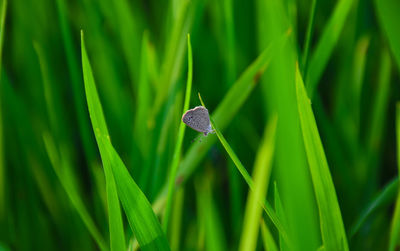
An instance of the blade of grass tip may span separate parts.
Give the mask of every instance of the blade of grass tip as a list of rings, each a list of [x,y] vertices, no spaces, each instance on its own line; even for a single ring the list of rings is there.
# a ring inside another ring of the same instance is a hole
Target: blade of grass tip
[[[362,211],[362,212],[353,224],[349,231],[349,238],[352,238],[361,228],[369,216],[378,210],[378,209],[388,205],[395,200],[396,194],[398,190],[399,182],[398,183],[398,178],[395,178],[380,191],[376,196]]]
[[[186,128],[185,124],[181,121],[179,126],[178,137],[175,147],[172,163],[170,170],[168,182],[168,188],[167,203],[164,216],[163,223],[163,228],[166,233],[168,232],[168,227],[173,195],[174,191],[174,188],[179,161],[181,155],[181,151],[185,129]],[[187,37],[188,49],[188,70],[187,83],[186,88],[185,101],[182,114],[189,109],[191,90],[192,85],[193,65],[192,52],[190,38],[189,33]]]
[[[304,45],[302,61],[302,74],[304,74],[306,72],[307,68],[307,64],[309,49],[311,39],[312,35],[314,20],[316,6],[317,0],[312,0],[311,7],[311,9],[308,22],[306,34]]]
[[[254,191],[254,184],[252,179],[248,173],[245,167],[244,167],[235,153],[216,126],[214,121],[212,117],[210,117],[210,121],[213,129],[221,143],[234,163],[240,173],[248,185],[251,191]],[[277,217],[274,211],[268,202],[264,199],[257,202],[262,205],[264,210],[270,219],[278,230],[282,235],[286,242],[290,245],[289,238],[288,240],[287,232],[280,221]],[[201,103],[203,107],[206,107],[203,102],[199,92],[199,98]]]
[[[125,250],[125,236],[124,236],[118,198],[119,196],[129,223],[131,228],[135,235],[142,250],[170,250],[165,236],[148,200],[132,178],[118,154],[112,146],[108,132],[103,112],[96,88],[84,42],[83,31],[81,32],[82,50],[82,60],[84,76],[84,80],[90,116],[106,174],[106,187],[108,195],[107,197],[109,206],[110,234],[114,231],[113,235],[111,235],[112,249],[119,250]],[[115,239],[113,244],[113,237]]]
[[[61,160],[53,140],[49,134],[43,133],[43,138],[45,145],[46,150],[51,163],[53,168],[65,191],[72,204],[81,218],[90,233],[100,249],[100,250],[104,251],[108,250],[107,246],[104,240],[87,210],[73,185],[70,179],[65,177],[63,173],[63,164]]]
[[[81,36],[82,64],[85,88],[90,117],[92,124],[96,140],[99,147],[105,173],[106,181],[106,187],[108,210],[111,250],[125,250],[125,239],[122,218],[115,181],[112,173],[110,160],[107,158],[106,149],[103,148],[101,142],[103,137],[109,139],[109,135],[100,101],[98,96],[92,71],[85,47],[84,34],[81,29]]]
[[[270,251],[277,251],[279,250],[271,233],[268,229],[263,219],[261,219],[261,223],[260,224],[261,228],[262,238],[264,246],[264,249]]]
[[[326,26],[323,31],[322,35],[318,42],[315,50],[311,57],[307,71],[305,81],[307,85],[307,92],[311,100],[313,99],[313,95],[316,88],[326,65],[338,40],[343,27],[344,23],[354,1],[355,0],[340,0],[335,7],[335,9]]]
[[[396,203],[393,215],[391,226],[390,236],[389,243],[389,251],[394,251],[396,247],[397,244],[400,243],[400,188],[398,185],[397,198]],[[396,107],[396,122],[397,154],[397,160],[398,170],[399,176],[400,174],[400,102],[397,102]]]
[[[4,161],[3,138],[3,121],[2,106],[0,101],[0,221],[1,223],[5,215],[5,182]],[[4,39],[5,29],[4,31],[5,26],[5,22],[7,13],[7,0],[3,0],[2,8],[1,13],[0,36],[0,78],[1,80],[2,64],[2,55]],[[2,86],[0,81],[0,94],[4,94],[3,93],[1,86]],[[0,95],[0,100],[2,100],[2,98]]]
[[[341,214],[336,195],[335,188],[330,173],[328,165],[313,113],[310,100],[307,95],[298,66],[296,64],[296,93],[298,105],[298,109],[302,133],[311,175],[319,211],[321,232],[322,236],[323,244],[326,250],[348,250],[348,246]]]
[[[398,15],[398,11],[400,8],[400,2],[395,0],[376,0],[375,2],[377,15],[381,25],[388,39],[390,47],[399,68],[400,70],[400,36],[398,30],[398,25],[400,21],[400,16]]]
[[[275,115],[269,122],[265,128],[263,138],[256,157],[253,174],[254,186],[254,191],[249,191],[243,223],[242,234],[240,239],[239,250],[255,250],[257,246],[258,233],[259,225],[259,221],[262,216],[262,208],[258,203],[266,198],[271,170],[274,151],[275,139],[275,134],[277,122],[277,115]]]

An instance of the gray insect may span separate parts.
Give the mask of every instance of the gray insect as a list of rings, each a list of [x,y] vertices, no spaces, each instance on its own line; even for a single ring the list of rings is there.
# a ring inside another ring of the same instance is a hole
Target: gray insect
[[[185,112],[182,117],[182,120],[186,125],[199,132],[203,132],[206,137],[209,133],[214,133],[211,126],[210,119],[208,111],[205,107],[201,106],[198,106]]]

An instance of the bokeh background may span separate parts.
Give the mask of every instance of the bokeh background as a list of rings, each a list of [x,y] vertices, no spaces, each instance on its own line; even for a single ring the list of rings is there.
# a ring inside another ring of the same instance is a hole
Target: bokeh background
[[[0,151],[0,250],[97,250],[110,248],[110,236],[105,175],[89,116],[82,71],[80,30],[84,30],[86,47],[113,146],[133,178],[153,206],[155,213],[162,223],[168,180],[184,104],[188,68],[186,35],[190,32],[193,57],[193,80],[190,107],[201,105],[196,93],[200,92],[211,114],[219,108],[215,122],[250,175],[263,142],[264,129],[276,116],[278,120],[270,173],[265,181],[267,194],[266,198],[285,221],[293,246],[289,249],[266,214],[262,216],[265,225],[280,250],[324,250],[316,194],[318,189],[313,185],[299,118],[295,84],[296,64],[306,86],[333,181],[350,250],[384,250],[395,247],[400,238],[394,230],[396,225],[394,214],[397,190],[396,103],[399,99],[400,33],[400,3],[395,0],[340,0],[336,1],[302,0],[221,0],[217,1],[193,0],[150,1],[144,0],[9,0],[3,1],[1,34]],[[193,142],[199,133],[187,128],[183,142],[170,223],[166,234],[171,250],[262,250],[265,246],[265,231],[259,230],[259,219],[254,223],[256,231],[249,234],[243,226],[249,188],[215,134]],[[122,210],[126,249],[138,249],[135,237]],[[86,224],[90,217],[105,246],[100,248]],[[246,236],[252,236],[256,245],[250,248],[244,244]],[[237,83],[242,83],[229,100],[225,99]],[[59,156],[59,161],[52,161],[50,156]],[[46,141],[52,144],[49,151]]]

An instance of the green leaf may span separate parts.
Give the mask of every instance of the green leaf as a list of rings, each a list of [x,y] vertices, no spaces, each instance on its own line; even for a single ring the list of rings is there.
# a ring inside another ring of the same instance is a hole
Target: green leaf
[[[94,79],[90,63],[87,54],[84,41],[84,34],[82,30],[81,33],[82,65],[86,95],[90,117],[93,129],[102,159],[106,180],[106,187],[110,235],[110,240],[111,250],[114,251],[125,250],[125,239],[122,219],[119,201],[118,198],[117,190],[111,167],[111,162],[107,150],[104,146],[103,139],[107,139],[109,141],[110,139],[103,112],[96,88]]]
[[[82,60],[86,92],[90,116],[104,167],[106,176],[107,192],[108,196],[110,232],[111,238],[111,247],[117,250],[124,250],[125,246],[124,235],[122,227],[122,220],[120,212],[118,197],[119,196],[129,223],[133,232],[134,232],[142,250],[169,250],[168,243],[159,223],[147,199],[130,175],[124,164],[118,154],[113,147],[111,143],[101,105],[97,92],[94,80],[84,44],[83,32],[81,32],[82,50]]]
[[[308,69],[306,75],[307,92],[311,100],[315,90],[331,55],[336,44],[338,40],[347,17],[353,3],[353,0],[340,0],[337,4],[334,11],[327,24],[323,31],[322,35],[317,44],[314,52],[310,60]]]
[[[318,131],[316,123],[312,109],[310,100],[307,95],[300,72],[297,64],[296,69],[296,91],[300,121],[305,148],[317,202],[319,211],[321,232],[322,236],[323,244],[326,250],[348,250],[348,246],[340,209],[337,199],[334,185],[332,180],[322,144]]]
[[[267,125],[264,131],[264,135],[256,157],[253,174],[254,186],[254,190],[250,190],[247,201],[245,214],[243,222],[244,225],[242,231],[242,235],[240,241],[239,250],[255,250],[257,246],[258,232],[260,219],[262,216],[262,208],[258,202],[265,200],[267,192],[272,165],[275,141],[275,134],[277,122],[277,118],[275,115]]]
[[[163,226],[165,232],[168,232],[168,227],[171,210],[173,196],[175,188],[174,187],[176,176],[177,171],[181,155],[181,151],[186,125],[181,120],[178,133],[178,138],[175,146],[173,158],[168,180],[168,190],[166,210],[165,210]],[[188,68],[187,83],[186,88],[185,101],[182,114],[184,114],[189,108],[191,91],[192,85],[193,65],[192,52],[190,40],[190,36],[189,33],[187,37],[188,49]]]

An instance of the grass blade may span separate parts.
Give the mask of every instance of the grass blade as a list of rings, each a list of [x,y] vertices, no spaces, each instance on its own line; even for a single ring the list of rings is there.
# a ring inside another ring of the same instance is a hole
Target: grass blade
[[[228,250],[227,247],[223,230],[223,225],[221,220],[221,216],[219,215],[213,198],[212,189],[213,175],[212,171],[208,172],[199,179],[195,181],[195,188],[198,196],[197,200],[198,206],[200,213],[199,219],[204,222],[205,242],[206,250],[215,251],[221,251]]]
[[[396,246],[400,241],[400,189],[397,183],[398,190],[396,204],[392,220],[391,230],[390,232],[389,251],[394,251],[396,247]],[[398,102],[396,106],[396,124],[397,146],[397,154],[398,168],[398,172],[400,175],[400,103]]]
[[[174,192],[174,185],[179,162],[181,155],[181,151],[186,125],[181,121],[179,126],[178,137],[175,147],[172,163],[170,170],[168,182],[168,188],[167,203],[164,217],[163,226],[165,232],[168,232],[168,227],[171,210],[172,203],[172,199]],[[184,107],[183,108],[183,115],[189,108],[191,91],[192,85],[193,65],[192,52],[190,40],[190,34],[187,38],[188,48],[188,72],[186,90]]]
[[[307,68],[307,63],[309,51],[310,43],[312,35],[314,20],[316,6],[317,0],[312,0],[311,9],[307,27],[306,35],[305,39],[303,52],[302,59],[302,72],[303,74],[306,72]]]
[[[111,243],[111,247],[120,250],[124,250],[125,246],[124,235],[122,227],[122,220],[120,212],[118,197],[119,196],[130,225],[140,245],[142,250],[169,250],[168,243],[159,223],[147,199],[130,175],[124,164],[118,154],[113,147],[111,143],[101,105],[97,92],[89,61],[87,55],[84,43],[83,32],[81,33],[82,43],[82,60],[86,91],[90,116],[106,174],[106,178],[108,198],[111,241],[115,238],[113,243]]]
[[[388,39],[390,47],[394,55],[397,65],[400,70],[400,35],[398,31],[398,25],[400,21],[400,18],[398,14],[398,10],[400,9],[400,2],[395,0],[375,0],[376,6],[377,15],[385,33]]]
[[[275,115],[265,128],[263,139],[256,157],[253,174],[254,186],[254,191],[249,191],[244,219],[244,225],[242,230],[242,234],[239,247],[239,250],[255,250],[257,246],[257,241],[260,217],[262,217],[262,208],[258,203],[266,198],[270,175],[272,167],[272,161],[274,152],[275,136],[277,122],[277,118]]]
[[[72,204],[81,218],[85,225],[96,242],[100,250],[104,251],[108,250],[106,243],[101,235],[94,222],[87,210],[83,202],[78,194],[75,186],[71,177],[71,173],[67,173],[70,169],[65,162],[59,155],[53,140],[50,135],[45,133],[43,136],[43,138],[47,152],[53,168],[65,191]]]
[[[211,124],[218,138],[237,168],[249,187],[251,191],[255,191],[254,183],[251,177],[248,173],[246,169],[241,162],[220,131],[215,125],[215,123],[212,117],[210,117]],[[264,210],[270,219],[282,235],[286,242],[290,244],[288,239],[287,232],[273,210],[270,204],[263,198],[257,203],[261,204]],[[206,107],[203,102],[199,93],[199,98],[203,106]]]
[[[108,210],[111,250],[125,250],[125,238],[123,229],[123,225],[119,201],[115,182],[111,167],[111,163],[105,148],[103,147],[103,138],[109,139],[109,135],[100,101],[98,96],[92,71],[85,47],[83,30],[81,33],[81,39],[82,61],[83,72],[85,88],[89,112],[94,132],[101,156],[104,168],[106,180],[106,187]]]
[[[348,250],[348,246],[341,214],[336,195],[335,188],[330,173],[328,165],[313,113],[311,106],[310,100],[307,95],[300,72],[297,64],[296,69],[296,91],[300,121],[306,152],[319,211],[321,231],[323,243],[325,250]]]
[[[353,3],[353,0],[340,0],[337,4],[334,11],[327,24],[312,56],[310,60],[308,69],[306,75],[305,81],[307,85],[307,92],[310,98],[313,99],[313,94],[317,86],[325,67],[326,66],[336,44],[338,40],[343,27],[344,23]]]
[[[279,219],[281,219],[281,220],[285,227],[286,225],[287,227],[287,222],[285,217],[285,213],[283,207],[278,189],[276,182],[274,182],[274,204],[276,213]],[[290,250],[284,241],[282,236],[283,235],[279,234],[279,239],[280,249],[281,251]]]
[[[279,250],[274,240],[272,235],[268,229],[266,225],[264,220],[261,220],[261,230],[264,247],[265,250],[272,251],[277,251]]]
[[[379,209],[387,205],[393,201],[395,199],[398,186],[398,178],[396,178],[393,180],[382,189],[378,194],[365,208],[352,226],[350,230],[348,231],[349,233],[349,238],[351,238],[360,230],[362,226],[365,222],[367,218]]]

